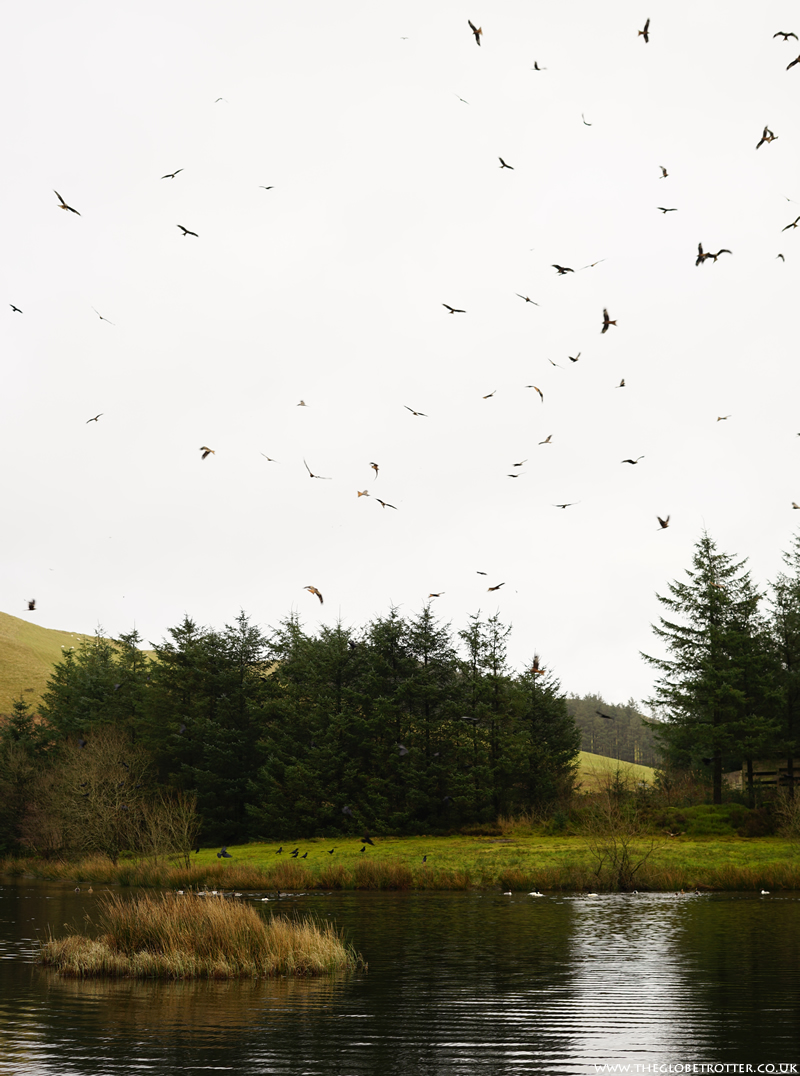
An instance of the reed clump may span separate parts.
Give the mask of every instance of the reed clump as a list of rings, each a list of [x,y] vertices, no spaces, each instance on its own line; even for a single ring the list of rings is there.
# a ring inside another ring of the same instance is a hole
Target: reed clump
[[[39,963],[56,968],[63,976],[76,978],[108,976],[112,977],[172,979],[262,977],[282,975],[313,976],[354,971],[366,966],[352,947],[345,944],[333,926],[309,919],[291,920],[277,915],[265,921],[252,906],[219,896],[169,893],[125,899],[113,894],[103,899],[100,908],[97,939],[81,935],[50,939],[41,946]]]

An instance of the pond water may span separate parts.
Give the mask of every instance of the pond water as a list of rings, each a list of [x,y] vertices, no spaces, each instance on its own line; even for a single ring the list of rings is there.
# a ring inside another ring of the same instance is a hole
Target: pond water
[[[0,1073],[14,1076],[213,1073],[328,1074],[332,1076],[505,1073],[596,1074],[607,1065],[629,1065],[628,1072],[653,1073],[662,1065],[762,1065],[761,1071],[800,1071],[800,893],[700,895],[503,896],[499,893],[313,893],[258,906],[265,915],[280,912],[331,917],[370,964],[368,973],[334,981],[201,982],[176,984],[65,980],[33,963],[37,942],[50,928],[60,935],[92,913],[101,894],[74,893],[72,886],[7,882],[0,887]]]

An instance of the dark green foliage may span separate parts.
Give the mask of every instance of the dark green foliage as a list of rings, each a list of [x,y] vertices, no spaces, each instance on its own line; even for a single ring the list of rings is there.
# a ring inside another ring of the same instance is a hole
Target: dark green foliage
[[[21,697],[13,702],[12,712],[0,729],[0,853],[16,852],[30,787],[38,772],[46,762],[46,757],[50,747],[48,729],[35,719],[28,704]]]
[[[655,734],[658,725],[641,713],[635,700],[631,699],[625,704],[608,703],[599,695],[588,695],[581,697],[571,694],[567,699],[567,708],[581,731],[581,750],[636,764],[654,767],[659,766],[661,753]],[[611,720],[599,716],[598,711],[609,716]]]

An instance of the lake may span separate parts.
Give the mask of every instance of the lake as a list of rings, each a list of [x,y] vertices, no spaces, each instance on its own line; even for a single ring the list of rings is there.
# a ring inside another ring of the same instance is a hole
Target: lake
[[[687,894],[505,896],[499,893],[315,893],[257,905],[266,916],[276,911],[332,918],[369,963],[368,973],[341,980],[172,983],[65,980],[33,963],[37,940],[47,932],[66,933],[91,916],[102,891],[76,893],[73,886],[9,880],[0,887],[0,1073],[14,1076],[211,1073],[370,1076],[545,1073],[578,1076],[602,1072],[605,1065],[627,1064],[631,1073],[659,1071],[651,1066],[718,1065],[773,1065],[772,1072],[800,1070],[800,893],[695,895]]]

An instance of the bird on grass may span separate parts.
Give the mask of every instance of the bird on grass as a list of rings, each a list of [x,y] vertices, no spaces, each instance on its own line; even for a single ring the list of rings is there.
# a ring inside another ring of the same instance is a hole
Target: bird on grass
[[[606,333],[610,325],[617,326],[617,321],[610,319],[608,312],[605,307],[603,310],[603,325],[601,330],[601,334]]]
[[[201,451],[202,455],[201,460],[205,460],[210,454],[215,454],[215,450],[210,449],[208,446],[201,446],[199,450]]]
[[[69,211],[77,215],[81,215],[77,210],[67,204],[62,197],[58,192],[54,190],[56,194],[59,201],[59,207],[66,211]]]
[[[319,598],[320,604],[323,604],[323,596],[315,586],[310,585],[303,588]]]
[[[638,31],[638,36],[643,36],[645,44],[649,42],[649,34],[650,18],[648,18],[645,24],[643,29]]]
[[[179,224],[177,226],[182,232],[184,237],[190,235],[195,237],[199,237],[198,234],[190,230]]]
[[[282,846],[277,850],[276,850],[275,854],[282,854],[283,852],[283,848]]]
[[[329,850],[326,850],[327,854],[331,855],[334,854],[335,850],[335,847]]]

